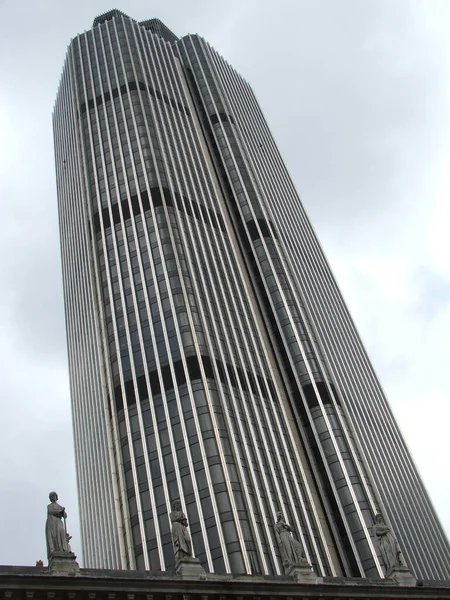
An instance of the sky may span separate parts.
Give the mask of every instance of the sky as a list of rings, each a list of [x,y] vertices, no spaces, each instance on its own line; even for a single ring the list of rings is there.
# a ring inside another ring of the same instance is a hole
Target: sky
[[[450,390],[448,385],[450,317],[450,36],[450,3],[445,0],[245,0],[166,0],[160,3],[129,0],[122,6],[106,0],[0,0],[0,284],[0,371],[3,379],[0,389],[0,564],[34,565],[36,560],[46,559],[44,530],[49,491],[55,489],[67,510],[73,550],[81,557],[63,302],[51,116],[66,49],[71,38],[91,27],[94,17],[114,7],[139,20],[158,16],[178,35],[200,33],[251,83],[315,228],[410,449],[446,531],[450,534]]]

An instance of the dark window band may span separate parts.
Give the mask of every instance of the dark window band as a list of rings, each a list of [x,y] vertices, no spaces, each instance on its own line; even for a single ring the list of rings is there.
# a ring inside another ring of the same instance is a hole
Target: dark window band
[[[210,115],[211,124],[214,125],[218,123],[219,121],[224,122],[230,122],[233,124],[235,123],[234,119],[232,116],[225,113],[215,113],[212,115]]]
[[[222,362],[216,359],[216,365],[220,380],[223,384],[228,385],[227,373],[232,387],[238,387],[236,374],[243,391],[256,395],[260,394],[264,398],[268,400],[267,387],[275,397],[275,386],[271,380],[242,369],[238,367],[234,369],[231,364]],[[201,378],[200,364],[197,356],[190,356],[185,359],[190,382]],[[173,363],[176,385],[180,386],[186,383],[186,375],[181,359]],[[149,372],[150,394],[155,396],[161,393],[161,385],[157,370]],[[160,368],[164,388],[166,392],[174,388],[174,384],[169,365]],[[125,382],[125,390],[127,406],[136,405],[136,396],[133,381],[129,380]],[[140,375],[137,379],[137,384],[140,401],[148,399],[149,395],[145,375]],[[213,365],[210,356],[202,355],[201,359],[206,378],[215,380]],[[118,411],[123,410],[123,396],[120,384],[114,390],[115,405]],[[260,386],[260,392],[258,392],[256,379]],[[250,384],[250,389],[247,383],[246,374]]]
[[[307,384],[302,386],[306,399],[309,408],[313,408],[319,406],[318,400],[312,384]],[[322,381],[316,381],[315,383],[317,390],[324,405],[332,405],[332,400],[329,393],[327,385]],[[329,384],[333,392],[337,405],[341,405],[339,397],[336,392],[332,383]],[[296,399],[299,401],[299,398]]]
[[[278,239],[276,232],[271,222],[264,219],[258,219],[257,222],[253,220],[246,222],[247,227],[251,238],[253,241],[261,238],[260,230],[263,238],[273,238]],[[258,231],[257,223],[259,227]]]
[[[154,207],[165,205],[177,208],[182,212],[199,220],[204,219],[207,224],[210,217],[213,227],[225,230],[225,225],[222,216],[204,205],[193,202],[192,207],[186,198],[177,192],[173,193],[167,188],[154,187],[150,189],[150,198],[147,190],[141,191],[141,195],[142,207],[144,212],[150,210],[150,201]],[[111,208],[112,220],[108,207],[102,209],[101,214],[104,230],[120,222],[120,216],[119,203],[114,203]],[[139,200],[137,195],[132,195],[130,202],[126,198],[120,202],[124,221],[131,217],[130,204],[133,216],[140,214]],[[94,231],[98,234],[101,230],[100,212],[95,212],[93,216]]]
[[[152,88],[141,81],[129,81],[128,86],[125,84],[121,85],[120,88],[114,88],[110,94],[109,90],[102,95],[95,96],[97,98],[88,100],[87,104],[83,102],[80,106],[80,113],[85,115],[87,109],[92,110],[96,105],[98,106],[106,102],[111,101],[111,97],[116,98],[120,95],[124,95],[128,93],[128,91],[137,91],[138,87],[141,91],[148,92],[151,96],[184,113],[188,116],[190,116],[190,112],[187,107],[164,94],[159,91]]]

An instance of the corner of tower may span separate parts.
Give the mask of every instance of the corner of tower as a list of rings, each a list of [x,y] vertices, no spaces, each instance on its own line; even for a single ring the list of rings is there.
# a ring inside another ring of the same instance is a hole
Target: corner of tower
[[[98,16],[94,19],[92,27],[94,27],[98,26],[107,21],[119,16],[123,16],[129,18],[125,13],[117,9],[112,9]]]
[[[146,20],[138,22],[141,26],[150,31],[157,36],[162,38],[166,41],[172,44],[176,43],[179,39],[161,20],[156,18]]]

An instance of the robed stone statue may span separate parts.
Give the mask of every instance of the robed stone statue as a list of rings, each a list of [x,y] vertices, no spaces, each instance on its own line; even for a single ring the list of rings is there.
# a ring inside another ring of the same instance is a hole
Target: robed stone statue
[[[47,550],[47,556],[49,559],[54,552],[70,552],[67,540],[67,534],[63,519],[67,518],[65,508],[58,504],[58,496],[56,492],[50,492],[49,497],[50,503],[47,507],[47,517],[45,530],[46,534]]]
[[[187,528],[188,524],[186,517],[182,511],[181,501],[177,500],[173,504],[173,509],[170,514],[170,518],[172,523],[172,537],[173,541],[175,558],[176,562],[181,561],[184,559],[192,557],[192,546],[190,536]]]
[[[394,570],[406,567],[402,554],[397,542],[390,529],[385,523],[382,514],[377,514],[375,518],[375,523],[373,528],[374,534],[377,536],[380,552],[385,566],[387,578]]]
[[[303,548],[300,542],[295,539],[292,534],[292,530],[289,524],[285,522],[282,512],[277,512],[277,520],[275,524],[275,529],[278,543],[284,568],[287,572],[292,566],[308,566],[308,562],[305,556]]]

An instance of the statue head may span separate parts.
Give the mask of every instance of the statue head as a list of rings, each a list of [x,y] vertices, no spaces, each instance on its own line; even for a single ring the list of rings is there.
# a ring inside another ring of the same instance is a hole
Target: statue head
[[[172,507],[174,511],[181,511],[182,507],[181,502],[179,499],[173,502]]]
[[[382,523],[384,522],[383,517],[381,514],[382,513],[377,513],[375,517],[376,523]]]
[[[53,491],[49,493],[49,496],[50,502],[56,502],[58,500],[58,496],[56,492],[54,491]]]
[[[283,519],[283,514],[280,510],[279,513],[278,511],[276,515],[277,517],[277,521],[279,521]]]

